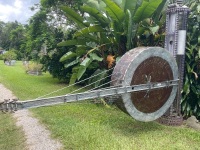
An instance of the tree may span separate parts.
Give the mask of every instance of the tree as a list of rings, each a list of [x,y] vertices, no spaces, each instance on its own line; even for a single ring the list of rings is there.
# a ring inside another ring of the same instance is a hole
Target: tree
[[[7,22],[9,23],[0,22],[0,44],[2,48],[6,50],[15,49],[15,51],[17,55],[17,59],[20,60],[22,57],[23,52],[24,54],[25,49],[21,48],[22,44],[24,44],[26,40],[25,33],[25,27],[21,24],[16,21],[14,22]]]
[[[0,40],[1,38],[0,43],[1,47],[7,50],[11,48],[12,48],[12,41],[10,39],[10,32],[18,27],[19,24],[16,20],[15,22],[11,22],[5,23],[1,22],[1,31]]]
[[[41,9],[46,12],[48,20],[47,19],[48,24],[51,24],[51,26],[58,27],[62,27],[64,22],[66,23],[66,17],[65,19],[64,15],[59,6],[65,5],[70,6],[68,7],[75,9],[78,13],[79,9],[79,6],[83,4],[82,1],[83,0],[72,0],[74,1],[70,0],[69,1],[63,0],[41,0],[40,4],[40,9]],[[67,20],[67,24],[71,25],[74,23]]]
[[[11,42],[10,47],[11,49],[15,49],[16,51],[18,61],[19,60],[21,60],[22,59],[24,54],[26,50],[25,48],[24,50],[23,44],[25,44],[27,39],[26,40],[25,31],[26,31],[24,26],[20,24],[19,24],[16,29],[11,30],[10,35],[10,42],[11,40],[10,44]]]
[[[63,40],[69,39],[67,38],[70,37],[72,32],[75,32],[72,30],[66,30],[66,24],[65,27],[62,23],[63,19],[66,21],[67,20],[63,18],[64,15],[62,11],[59,8],[60,5],[67,5],[74,8],[79,6],[77,5],[82,1],[78,1],[52,0],[41,0],[40,5],[37,5],[36,8],[31,8],[34,9],[38,9],[38,12],[31,18],[29,22],[26,46],[25,46],[29,54],[31,54],[35,60],[40,61],[43,65],[43,70],[45,71],[49,71],[52,76],[58,78],[58,79],[68,81],[71,74],[70,75],[71,69],[69,68],[65,68],[63,63],[59,62],[60,57],[66,53],[70,47],[66,48],[67,47],[58,47],[57,44]],[[68,24],[71,23],[70,21]]]

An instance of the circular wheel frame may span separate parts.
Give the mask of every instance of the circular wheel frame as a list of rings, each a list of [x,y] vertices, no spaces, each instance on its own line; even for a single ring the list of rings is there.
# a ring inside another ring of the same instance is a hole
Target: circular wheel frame
[[[112,85],[117,86],[117,85],[126,86],[133,85],[146,84],[148,81],[153,82],[161,82],[165,81],[178,79],[178,69],[176,61],[170,53],[166,50],[162,48],[158,47],[139,47],[129,51],[121,57],[121,58],[117,63],[113,71],[111,79],[112,81]],[[155,120],[162,116],[172,104],[175,98],[177,91],[177,86],[172,86],[174,87],[169,87],[152,90],[148,92],[144,91],[135,92],[122,94],[116,102],[117,106],[122,110],[130,115],[137,120],[146,122]]]

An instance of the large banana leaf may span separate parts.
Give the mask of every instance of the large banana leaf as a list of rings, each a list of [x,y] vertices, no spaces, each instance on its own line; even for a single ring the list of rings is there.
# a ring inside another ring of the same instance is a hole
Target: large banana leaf
[[[87,68],[93,60],[87,57],[86,57],[82,63],[80,64],[79,69],[77,75],[77,79],[80,80],[80,79],[85,72]]]
[[[128,27],[127,32],[127,48],[129,51],[132,47],[131,48],[132,34],[133,33],[132,30],[133,26],[132,15],[129,9],[127,9],[127,19],[126,19]]]
[[[79,67],[77,66],[75,67],[73,67],[72,72],[73,73],[70,79],[70,84],[69,82],[70,85],[75,83],[77,78],[77,74],[79,70]]]
[[[67,6],[60,6],[60,8],[64,11],[66,16],[70,19],[74,21],[76,23],[77,23],[78,26],[83,27],[88,27],[89,25],[89,24],[84,22],[84,18],[79,15],[79,14],[69,7]]]
[[[123,11],[117,4],[110,0],[102,0],[106,5],[106,10],[109,16],[110,16],[112,20],[118,22],[118,23],[122,23],[123,20],[125,15]]]
[[[84,28],[74,33],[74,37],[75,37],[88,34],[94,32],[105,32],[105,31],[102,27],[98,25],[93,25],[95,26],[89,26],[91,27]]]
[[[125,13],[127,9],[128,10],[131,12],[132,15],[133,13],[136,8],[137,2],[139,0],[122,0],[122,7],[124,10]]]
[[[84,4],[85,4],[93,8],[96,8],[97,10],[105,12],[105,10],[106,4],[104,2],[97,0],[99,1],[95,0],[82,0]]]
[[[92,60],[90,58],[86,57],[80,65],[83,66],[88,67]]]
[[[67,63],[63,66],[65,66],[65,68],[67,68],[74,65],[78,64],[80,61],[78,56],[75,60],[69,63]]]
[[[70,51],[68,52],[60,58],[60,62],[67,61],[65,60],[70,59],[76,57],[76,53]]]
[[[93,53],[91,53],[89,54],[90,58],[88,57],[87,56],[81,64],[80,63],[79,69],[77,75],[77,79],[80,80],[80,79],[83,75],[85,72],[87,68],[92,62],[92,61],[96,60],[97,61],[102,61],[103,59],[104,58],[100,58],[97,54]]]
[[[162,0],[162,2],[161,2],[153,16],[155,24],[156,23],[157,24],[159,20],[161,14],[166,4],[167,0]]]
[[[123,5],[122,4],[122,1],[125,1],[123,0],[111,0],[114,2],[119,6]]]
[[[89,41],[98,42],[98,41],[97,37],[89,34],[84,34],[83,36]]]
[[[79,69],[77,74],[77,78],[79,81],[81,77],[82,77],[86,70],[86,67],[81,65],[80,64]]]
[[[92,60],[102,61],[104,59],[100,57],[95,53],[90,53],[89,55]]]
[[[86,5],[85,5],[81,7],[80,7],[82,11],[87,13],[91,16],[95,18],[99,23],[99,25],[103,26],[101,27],[106,27],[109,23],[109,21],[101,12],[94,8],[90,7]]]
[[[133,21],[137,23],[147,18],[151,17],[153,13],[157,10],[158,6],[161,4],[162,0],[154,0],[150,1],[143,1],[142,5],[138,8],[133,18]]]
[[[111,43],[111,37],[109,37],[107,36],[107,32],[100,32],[99,35],[99,40],[100,38],[99,42],[102,43]]]
[[[87,50],[88,52],[88,49],[91,49],[91,47],[83,45],[79,45],[81,46],[77,46],[76,51],[77,56],[81,56],[85,54]]]

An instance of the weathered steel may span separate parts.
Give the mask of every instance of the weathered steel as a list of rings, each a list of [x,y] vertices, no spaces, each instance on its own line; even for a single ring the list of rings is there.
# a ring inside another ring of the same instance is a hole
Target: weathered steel
[[[178,126],[182,125],[183,121],[183,117],[180,115],[165,115],[157,119],[157,123],[158,122],[165,125],[172,126]]]
[[[175,126],[176,125],[181,125],[180,121],[182,117],[181,116],[181,108],[180,104],[181,96],[181,91],[183,86],[184,66],[185,60],[185,56],[184,52],[185,52],[186,37],[187,19],[190,11],[188,7],[182,5],[182,0],[178,0],[173,4],[169,5],[167,10],[166,13],[167,13],[166,18],[166,24],[165,49],[167,50],[176,58],[179,70],[179,86],[178,90],[177,95],[173,104],[168,111],[163,117],[164,118],[159,119],[159,122],[163,123],[164,122],[167,124],[172,125],[173,122]],[[172,120],[170,122],[170,115]]]
[[[52,105],[64,103],[69,102],[73,102],[80,101],[88,99],[98,98],[105,97],[113,95],[120,95],[126,93],[136,92],[141,91],[145,91],[163,88],[167,88],[173,86],[177,86],[178,84],[178,80],[168,80],[170,81],[156,82],[149,82],[146,84],[135,85],[119,87],[112,88],[108,89],[98,90],[80,93],[65,95],[57,97],[53,97],[36,100],[32,100],[24,101],[19,102],[11,100],[12,101],[6,100],[4,103],[0,104],[2,111],[6,111],[10,110],[12,111],[20,109],[30,108],[34,108],[39,107]]]
[[[138,84],[143,84],[146,82],[161,82],[169,80],[178,79],[178,68],[175,60],[171,54],[163,48],[157,47],[140,47],[131,50],[124,55],[122,57],[116,65],[113,72],[112,81],[112,85],[116,86],[120,84],[123,86]],[[177,89],[177,86],[165,88],[161,88],[154,90],[144,91],[140,91],[132,93],[124,93],[116,103],[120,109],[129,114],[134,118],[141,121],[150,121],[155,120],[164,114],[173,102],[176,95]]]

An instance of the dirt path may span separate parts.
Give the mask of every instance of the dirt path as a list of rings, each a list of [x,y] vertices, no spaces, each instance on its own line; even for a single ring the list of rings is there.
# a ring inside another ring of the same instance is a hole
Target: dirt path
[[[17,126],[21,126],[23,130],[27,140],[26,141],[27,149],[32,150],[58,150],[62,149],[62,145],[59,141],[55,140],[50,137],[50,133],[44,126],[39,123],[38,119],[34,118],[29,110],[21,110],[14,113],[13,116],[16,120],[16,124]],[[0,85],[0,101],[4,100],[5,99],[10,99],[15,98],[15,97],[10,90],[6,89],[1,83]]]

